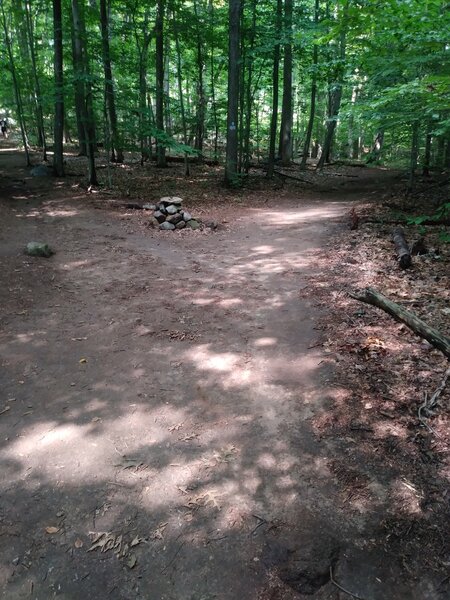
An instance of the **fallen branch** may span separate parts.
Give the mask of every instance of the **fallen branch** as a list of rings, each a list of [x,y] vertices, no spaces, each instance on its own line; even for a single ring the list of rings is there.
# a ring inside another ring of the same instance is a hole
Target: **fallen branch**
[[[291,179],[305,183],[312,185],[314,183],[313,182],[306,180],[302,178],[287,174],[277,170],[274,170],[274,174],[290,179]]]
[[[442,334],[428,325],[414,314],[408,311],[371,288],[367,288],[361,293],[349,293],[350,297],[360,301],[382,309],[396,319],[404,323],[417,335],[425,339],[432,345],[443,353],[446,357],[450,359],[450,338]]]
[[[403,269],[409,268],[412,262],[411,255],[404,233],[403,229],[400,227],[396,227],[393,232],[393,240],[395,244],[399,262],[399,266]]]

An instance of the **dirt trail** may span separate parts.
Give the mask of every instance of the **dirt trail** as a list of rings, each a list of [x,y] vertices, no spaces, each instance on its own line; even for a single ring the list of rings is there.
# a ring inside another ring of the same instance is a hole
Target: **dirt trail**
[[[306,598],[332,599],[349,597],[329,582],[330,565],[341,584],[370,599],[433,598],[425,583],[411,587],[400,581],[390,557],[372,554],[367,532],[380,514],[350,511],[340,500],[329,464],[334,452],[331,442],[315,439],[309,420],[330,407],[334,391],[331,368],[319,350],[318,309],[301,294],[315,268],[315,252],[338,226],[344,207],[340,202],[285,200],[257,209],[243,208],[230,229],[207,235],[142,232],[120,213],[95,210],[77,190],[34,180],[21,167],[16,154],[1,154],[4,189],[0,205],[1,337],[0,457],[2,485],[0,513],[0,597],[10,600],[21,598],[207,600]],[[50,260],[30,258],[21,254],[26,242],[46,240],[58,251]]]

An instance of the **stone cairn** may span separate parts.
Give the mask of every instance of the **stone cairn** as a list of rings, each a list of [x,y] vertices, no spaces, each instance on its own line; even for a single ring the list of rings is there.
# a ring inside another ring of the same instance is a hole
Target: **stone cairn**
[[[143,209],[152,211],[152,224],[162,230],[171,230],[187,228],[194,229],[199,229],[201,225],[200,221],[193,218],[190,213],[182,208],[182,199],[178,197],[164,197],[156,204],[143,204]]]

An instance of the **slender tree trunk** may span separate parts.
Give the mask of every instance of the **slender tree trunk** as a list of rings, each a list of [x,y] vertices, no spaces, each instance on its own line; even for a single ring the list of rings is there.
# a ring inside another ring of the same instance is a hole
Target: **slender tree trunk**
[[[432,135],[430,132],[430,124],[428,124],[427,129],[425,143],[425,149],[423,165],[423,176],[428,177],[430,174],[431,152],[432,139]]]
[[[201,33],[198,9],[197,0],[194,0],[195,25],[196,29],[197,71],[197,108],[196,125],[195,148],[200,152],[200,160],[203,149],[203,144],[205,132],[205,123],[206,103],[203,78],[204,78],[204,67],[203,44]]]
[[[25,154],[27,167],[31,165],[28,141],[25,126],[22,101],[12,49],[11,40],[9,35],[4,7],[3,0],[0,0],[1,4],[1,12],[5,43],[7,51],[10,71],[12,76],[16,107],[22,138]]]
[[[378,163],[382,150],[384,142],[384,130],[380,129],[377,133],[374,141],[372,149],[366,161],[368,163]]]
[[[218,152],[218,147],[219,125],[218,121],[216,97],[215,86],[215,67],[214,44],[212,39],[211,44],[210,67],[211,95],[211,99],[214,128],[214,159],[217,160]],[[213,31],[215,23],[214,16],[214,6],[212,0],[209,0],[208,9],[210,17],[210,30]]]
[[[331,159],[331,151],[334,134],[336,127],[340,109],[343,88],[344,64],[346,53],[346,38],[348,22],[348,16],[349,0],[346,1],[343,7],[342,18],[342,25],[339,43],[339,66],[336,68],[335,79],[331,86],[329,93],[329,116],[322,153],[317,164],[317,169],[322,169],[325,163],[329,163]]]
[[[164,36],[164,11],[165,5],[164,0],[157,0],[157,12],[155,25],[156,45],[156,122],[159,136],[164,133]],[[166,167],[166,155],[164,142],[159,138],[157,141],[157,167]]]
[[[56,176],[64,176],[63,145],[64,119],[63,71],[62,17],[61,0],[53,0],[53,17],[54,39],[54,63],[55,85],[55,106],[54,129],[54,157],[53,164]]]
[[[25,0],[24,4],[25,8],[25,16],[28,42],[31,61],[34,87],[34,100],[36,112],[39,143],[43,151],[43,160],[47,162],[47,152],[42,103],[42,98],[39,78],[37,72],[36,49],[35,51],[33,24],[31,14],[31,0]]]
[[[283,78],[283,93],[280,136],[280,151],[281,161],[284,166],[288,166],[292,160],[292,125],[293,119],[292,96],[292,70],[293,66],[292,55],[292,24],[293,0],[285,0],[284,13],[284,33],[288,40],[284,47]]]
[[[187,128],[186,123],[184,101],[182,85],[182,75],[181,54],[179,41],[178,24],[175,12],[173,12],[172,17],[174,25],[174,31],[177,60],[177,76],[179,97],[182,127],[184,144],[187,145]],[[186,151],[184,156],[185,164],[185,177],[190,175],[189,161],[187,152]]]
[[[93,126],[93,116],[90,111],[92,106],[91,87],[87,89],[83,82],[87,80],[88,76],[86,51],[85,46],[85,37],[82,32],[85,31],[84,22],[84,16],[80,9],[78,0],[72,0],[73,40],[75,77],[80,80],[82,85],[79,89],[83,91],[83,102],[80,107],[85,136],[88,162],[88,180],[90,185],[98,185],[95,163],[95,129]]]
[[[273,67],[272,86],[272,111],[270,128],[269,151],[267,175],[269,178],[273,177],[275,162],[277,124],[278,116],[279,77],[280,45],[278,39],[274,47]],[[282,0],[277,0],[276,19],[276,27],[275,27],[277,38],[278,38],[281,28],[282,14]]]
[[[109,118],[111,132],[111,160],[122,164],[124,159],[123,150],[118,131],[116,106],[114,84],[111,64],[109,38],[109,21],[107,4],[107,0],[100,0],[100,22],[102,38],[102,49],[105,84],[105,95],[107,111]]]
[[[225,173],[225,183],[230,186],[235,186],[238,182],[237,164],[238,158],[238,137],[237,132],[238,114],[239,90],[240,27],[241,0],[229,0],[229,44],[228,67],[228,92],[227,125],[226,160]]]
[[[72,18],[71,27],[71,39],[74,74],[73,84],[74,86],[74,99],[78,141],[78,156],[87,156],[87,149],[86,136],[83,113],[84,114],[85,93],[84,90],[84,83],[81,77],[77,76],[77,74],[80,70],[80,65],[76,65],[77,56],[77,52],[75,48],[75,36],[73,24],[73,20]]]
[[[301,164],[301,168],[305,169],[307,164],[307,160],[309,152],[314,124],[316,104],[317,86],[317,76],[318,54],[318,45],[314,42],[313,51],[313,65],[311,89],[310,107],[310,111],[306,134],[303,149]],[[315,0],[314,17],[315,28],[317,34],[317,30],[319,21],[319,0]]]
[[[253,55],[255,43],[256,30],[257,12],[256,0],[251,0],[252,22],[249,37],[249,50],[250,58],[247,69],[246,107],[244,141],[244,172],[248,174],[250,166],[250,143],[251,121],[253,102],[252,86],[253,68]]]
[[[358,137],[355,133],[355,123],[354,108],[357,101],[359,90],[357,86],[354,86],[352,90],[350,114],[348,120],[348,131],[347,154],[347,158],[354,159],[358,158],[359,150],[359,142]]]
[[[415,177],[415,173],[417,166],[418,155],[419,147],[419,134],[420,128],[419,121],[414,121],[411,127],[411,144],[410,163],[410,167],[408,189],[410,192],[414,186]]]

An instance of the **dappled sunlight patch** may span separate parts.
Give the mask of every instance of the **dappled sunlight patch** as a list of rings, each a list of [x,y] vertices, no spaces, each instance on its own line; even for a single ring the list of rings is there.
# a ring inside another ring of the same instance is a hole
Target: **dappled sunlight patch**
[[[277,338],[271,337],[262,337],[255,340],[254,339],[253,345],[257,348],[262,348],[271,347],[276,345],[278,341]]]
[[[421,507],[421,502],[424,496],[420,489],[410,481],[405,478],[398,478],[391,482],[390,491],[390,499],[392,503],[392,510],[405,514],[413,516],[419,516],[423,514]]]
[[[292,210],[286,209],[278,211],[265,211],[261,216],[264,220],[264,225],[275,226],[282,226],[305,223],[306,221],[313,220],[316,222],[322,219],[328,219],[340,216],[342,209],[338,204],[336,207],[317,207],[300,210]]]
[[[209,371],[222,372],[224,373],[229,372],[236,367],[240,358],[237,354],[228,352],[220,353],[216,353],[211,350],[211,344],[205,344],[189,350],[185,354],[186,358],[192,361],[200,371]]]

